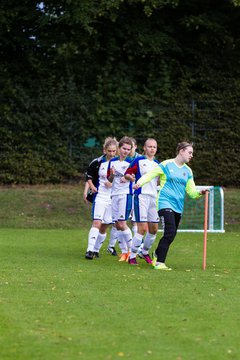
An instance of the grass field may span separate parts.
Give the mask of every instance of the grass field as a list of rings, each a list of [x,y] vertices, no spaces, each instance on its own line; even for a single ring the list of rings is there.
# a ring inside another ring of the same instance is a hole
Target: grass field
[[[68,229],[77,229],[88,228],[90,222],[91,208],[84,205],[82,198],[83,186],[81,183],[79,186],[62,185],[36,186],[24,186],[0,187],[0,227],[8,228],[57,229],[61,228]],[[240,231],[240,189],[230,189],[224,190],[225,204],[225,229],[227,232],[232,231]]]
[[[203,272],[202,267],[203,234],[179,233],[169,252],[168,263],[173,268],[173,272],[160,272],[154,270],[142,260],[139,267],[131,267],[126,263],[119,263],[117,259],[106,252],[107,241],[103,247],[100,260],[87,261],[84,257],[87,241],[90,213],[81,203],[81,188],[43,187],[5,189],[0,190],[1,199],[0,258],[1,267],[0,286],[0,360],[25,360],[86,359],[113,360],[117,359],[210,360],[240,359],[239,344],[240,340],[239,327],[240,314],[239,293],[239,243],[240,239],[238,218],[237,201],[239,191],[232,190],[230,207],[233,220],[225,234],[208,234],[207,269]]]

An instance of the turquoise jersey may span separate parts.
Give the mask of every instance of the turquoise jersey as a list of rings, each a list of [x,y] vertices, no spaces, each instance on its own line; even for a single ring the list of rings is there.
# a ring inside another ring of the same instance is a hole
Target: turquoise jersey
[[[142,176],[136,183],[141,186],[150,181],[156,176],[160,176],[160,189],[157,206],[159,210],[169,208],[173,210],[178,213],[183,213],[185,195],[186,193],[192,198],[197,198],[202,197],[200,193],[196,188],[193,178],[192,171],[189,166],[185,164],[179,167],[175,162],[173,158],[162,162],[154,169],[148,173]]]

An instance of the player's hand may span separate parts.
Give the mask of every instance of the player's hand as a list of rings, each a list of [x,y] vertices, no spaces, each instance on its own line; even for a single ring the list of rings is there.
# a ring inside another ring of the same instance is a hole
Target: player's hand
[[[90,203],[87,199],[87,194],[83,194],[83,200],[86,205],[89,205]]]
[[[202,189],[204,190],[200,190],[200,194],[202,195],[207,194],[205,193],[210,191],[207,189]]]
[[[133,187],[134,190],[136,190],[140,188],[140,185],[139,184],[135,184]]]
[[[112,183],[108,181],[107,180],[104,184],[106,188],[111,188],[112,187]]]
[[[116,171],[114,167],[110,168],[110,175],[114,176],[115,175],[115,171]]]
[[[97,193],[98,191],[96,187],[95,186],[91,186],[90,189],[92,193]]]
[[[120,178],[120,183],[126,183],[128,181],[124,176]]]
[[[135,174],[126,174],[125,177],[126,180],[133,182],[135,181]]]

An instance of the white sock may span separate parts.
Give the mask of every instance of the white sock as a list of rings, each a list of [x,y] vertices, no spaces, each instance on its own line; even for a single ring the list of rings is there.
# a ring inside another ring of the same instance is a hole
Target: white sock
[[[110,238],[109,242],[108,247],[115,247],[116,242],[118,237],[118,229],[117,231],[116,227],[113,226],[110,233]]]
[[[99,233],[99,229],[94,227],[92,227],[89,232],[88,239],[88,244],[87,251],[92,251],[93,253],[94,246],[97,239]]]
[[[142,253],[143,245],[143,239],[142,242],[139,248],[138,249],[138,253],[141,254]]]
[[[146,255],[153,244],[156,238],[156,234],[150,234],[148,231],[145,237],[143,246],[142,251],[143,254]]]
[[[132,244],[130,258],[132,258],[136,257],[136,255],[138,251],[138,250],[142,243],[143,235],[139,234],[140,233],[136,233],[133,238],[132,240]]]
[[[128,253],[128,249],[124,239],[123,240],[122,231],[117,231],[117,236],[120,249],[122,254],[126,254]]]
[[[136,235],[137,231],[137,226],[135,223],[132,227],[132,231],[134,236]]]
[[[103,243],[105,240],[107,235],[106,233],[104,234],[99,233],[94,247],[94,252],[99,252],[101,248]]]
[[[127,228],[127,229],[121,232],[122,237],[126,244],[128,249],[128,251],[130,251],[132,244],[132,234],[130,228]]]

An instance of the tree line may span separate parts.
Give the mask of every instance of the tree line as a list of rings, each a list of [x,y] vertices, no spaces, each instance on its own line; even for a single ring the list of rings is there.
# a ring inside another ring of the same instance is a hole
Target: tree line
[[[1,25],[0,40],[0,142],[0,180],[1,184],[22,183],[54,183],[82,178],[90,157],[99,155],[105,136],[114,135],[119,139],[123,135],[135,136],[141,147],[148,136],[155,137],[159,144],[159,160],[174,156],[177,142],[186,139],[195,143],[195,160],[192,165],[197,183],[239,186],[239,150],[240,65],[240,5],[239,1],[171,0],[65,0],[37,2],[30,0],[22,2],[14,0],[2,0],[0,6],[0,21]],[[89,139],[93,139],[93,147],[88,146]]]

